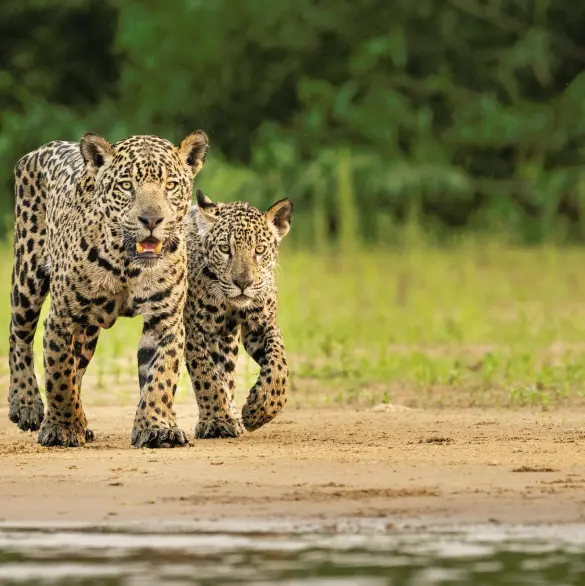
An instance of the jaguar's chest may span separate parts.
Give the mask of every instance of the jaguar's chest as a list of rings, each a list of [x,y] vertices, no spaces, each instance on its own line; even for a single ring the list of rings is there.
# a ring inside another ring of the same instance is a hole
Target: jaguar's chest
[[[107,291],[99,290],[89,291],[85,289],[74,288],[69,294],[64,294],[63,299],[68,311],[72,314],[74,320],[84,325],[95,325],[107,329],[111,328],[117,320],[117,318],[127,313],[127,294],[122,290],[114,295]]]

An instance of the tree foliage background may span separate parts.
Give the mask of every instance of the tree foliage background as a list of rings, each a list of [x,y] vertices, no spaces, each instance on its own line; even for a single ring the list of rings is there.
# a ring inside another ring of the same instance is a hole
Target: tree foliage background
[[[192,130],[203,127],[210,135],[213,149],[198,182],[214,200],[243,199],[264,206],[287,194],[296,202],[295,238],[312,245],[360,240],[392,243],[399,225],[412,218],[441,239],[466,230],[505,233],[520,242],[585,240],[585,36],[585,3],[566,0],[142,0],[5,0],[0,5],[0,181],[6,227],[10,223],[12,167],[20,155],[52,139],[76,140],[89,129],[114,141],[130,134],[155,133],[176,141]]]

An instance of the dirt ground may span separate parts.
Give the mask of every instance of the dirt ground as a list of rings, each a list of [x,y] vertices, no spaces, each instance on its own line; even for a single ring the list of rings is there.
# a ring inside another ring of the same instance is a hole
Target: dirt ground
[[[120,407],[91,407],[87,410],[97,441],[79,449],[44,449],[36,444],[36,435],[21,433],[9,422],[5,408],[0,411],[0,520],[7,522],[120,522],[159,518],[167,520],[268,519],[331,519],[360,516],[471,522],[575,522],[585,520],[585,410],[557,411],[546,413],[523,411],[421,411],[396,408],[352,410],[314,409],[285,411],[273,424],[235,440],[197,440],[188,448],[154,451],[133,449],[128,445],[134,410]],[[181,405],[181,426],[191,434],[196,420],[196,409]]]

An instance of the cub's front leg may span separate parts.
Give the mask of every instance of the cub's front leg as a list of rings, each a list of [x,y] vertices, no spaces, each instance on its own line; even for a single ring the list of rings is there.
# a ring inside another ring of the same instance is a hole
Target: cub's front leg
[[[250,356],[258,363],[261,368],[258,379],[250,392],[242,412],[244,425],[248,431],[253,431],[273,420],[286,404],[289,374],[282,336],[277,326],[273,324],[261,324],[251,321],[244,324],[242,328],[242,335],[244,347]]]
[[[236,409],[234,393],[235,387],[235,368],[238,352],[238,344],[239,328],[235,327],[229,332],[221,334],[215,331],[208,331],[201,323],[196,321],[191,312],[187,311],[186,315],[191,316],[186,320],[187,332],[185,358],[199,410],[199,420],[195,430],[195,437],[201,439],[238,437],[243,431],[241,419]]]
[[[173,403],[179,380],[184,351],[184,328],[181,310],[167,313],[159,312],[146,316],[138,352],[138,362],[140,397],[132,433],[132,445],[138,448],[146,447],[155,448],[182,446],[188,443],[187,435],[177,427]]]

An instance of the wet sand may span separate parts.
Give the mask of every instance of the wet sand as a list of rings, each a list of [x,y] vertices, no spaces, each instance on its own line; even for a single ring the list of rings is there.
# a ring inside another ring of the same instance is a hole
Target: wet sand
[[[195,440],[189,447],[170,450],[137,450],[129,447],[133,408],[89,406],[86,410],[97,441],[78,449],[42,448],[36,444],[36,434],[20,432],[8,419],[6,407],[0,410],[0,522],[94,523],[123,522],[161,519],[191,521],[233,519],[331,520],[346,517],[385,517],[446,522],[536,523],[584,521],[585,510],[585,409],[547,412],[527,411],[466,410],[422,411],[397,408],[375,409],[287,409],[273,424],[234,440]],[[197,411],[192,405],[179,405],[180,424],[192,437]]]

